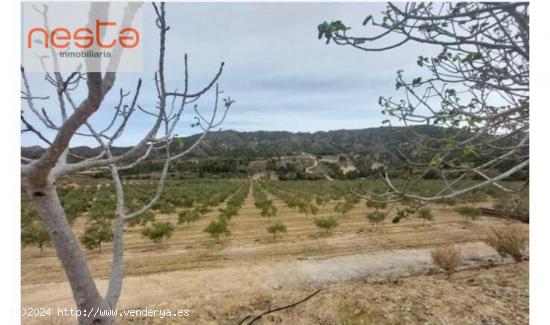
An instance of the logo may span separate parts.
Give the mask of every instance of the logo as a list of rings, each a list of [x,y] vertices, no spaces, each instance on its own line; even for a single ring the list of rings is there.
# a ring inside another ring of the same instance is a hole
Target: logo
[[[143,49],[142,42],[142,3],[130,2],[23,2],[22,7],[22,64],[26,71],[35,72],[73,72],[79,70],[83,72],[141,72],[142,68]]]
[[[43,35],[42,43],[46,49],[50,46],[60,49],[68,48],[72,41],[77,48],[89,48],[93,45],[104,49],[109,48],[113,48],[117,43],[124,48],[134,48],[139,44],[140,38],[139,31],[134,28],[129,27],[125,27],[119,30],[118,39],[113,39],[106,42],[101,37],[103,28],[111,27],[116,27],[117,22],[102,21],[96,18],[95,33],[90,28],[82,27],[77,29],[72,32],[67,28],[61,27],[54,28],[51,33],[46,29],[42,27],[37,27],[33,28],[28,32],[27,39],[28,49],[32,48],[33,40],[33,35],[38,34]]]

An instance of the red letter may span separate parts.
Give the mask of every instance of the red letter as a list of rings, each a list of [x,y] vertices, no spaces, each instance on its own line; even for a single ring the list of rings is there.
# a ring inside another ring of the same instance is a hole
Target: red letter
[[[69,46],[69,42],[67,41],[66,43],[62,44],[58,44],[57,41],[64,41],[69,40],[71,39],[70,32],[68,29],[64,28],[55,28],[51,33],[51,43],[53,47],[60,48],[65,48]],[[60,33],[64,33],[64,37],[63,35],[56,35]]]
[[[116,26],[116,22],[101,22],[98,18],[96,21],[96,40],[99,47],[104,48],[111,48],[115,45],[116,41],[114,38],[111,43],[107,44],[103,44],[101,41],[100,31],[100,27],[105,26]]]
[[[140,36],[138,31],[137,30],[133,28],[128,27],[120,30],[119,35],[119,42],[123,48],[133,48],[137,46],[140,40]],[[123,36],[124,32],[125,34],[126,32],[130,32],[134,34],[134,36]],[[131,40],[136,40],[131,44],[127,44],[126,41],[133,41]]]
[[[44,42],[45,48],[48,48],[48,33],[46,29],[42,28],[34,28],[30,30],[28,34],[28,48],[32,48],[32,34],[35,32],[42,32],[44,35]]]
[[[80,48],[89,48],[93,43],[93,33],[91,29],[87,28],[80,28],[75,31],[74,35],[75,45]],[[83,44],[76,42],[80,40],[84,41],[88,41],[88,43]],[[88,35],[90,36],[80,36],[81,32],[90,34]]]

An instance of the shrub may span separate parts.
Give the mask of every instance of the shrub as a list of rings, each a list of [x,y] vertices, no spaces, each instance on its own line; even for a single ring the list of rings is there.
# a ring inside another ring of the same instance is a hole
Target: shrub
[[[175,206],[172,204],[168,202],[164,202],[160,204],[159,207],[158,211],[163,214],[170,214],[174,212],[175,212]]]
[[[149,210],[136,217],[132,218],[128,221],[129,226],[133,227],[134,226],[139,225],[137,224],[144,226],[148,223],[154,221],[154,213]]]
[[[321,218],[315,218],[314,221],[317,226],[318,227],[326,230],[327,233],[338,226],[338,224],[337,220],[333,217],[323,217]]]
[[[179,213],[178,218],[178,224],[186,223],[188,225],[193,222],[199,219],[200,215],[199,211],[197,210],[184,210]]]
[[[174,226],[170,222],[162,221],[154,221],[151,225],[143,229],[141,233],[143,236],[148,238],[154,242],[160,244],[161,242],[170,238],[174,231]]]
[[[468,219],[473,220],[477,219],[481,214],[481,213],[478,208],[467,206],[460,206],[455,209],[457,213],[464,217],[467,222]]]
[[[208,206],[204,205],[200,205],[199,207],[195,208],[199,213],[201,215],[203,215],[209,213],[211,210]]]
[[[277,211],[277,208],[273,205],[272,204],[270,199],[269,204],[262,206],[261,211],[261,215],[264,216],[270,217],[276,215]]]
[[[453,272],[462,262],[462,255],[460,249],[453,246],[449,246],[445,247],[439,247],[431,251],[431,255],[433,262],[448,273]]]
[[[501,257],[505,257],[506,255],[510,255],[516,262],[520,262],[523,259],[525,247],[527,243],[527,237],[523,235],[521,231],[520,231],[514,227],[509,227],[504,229],[498,230],[493,229],[491,234],[486,237],[485,242],[486,243],[497,251]]]
[[[81,238],[81,242],[87,249],[91,249],[98,248],[101,253],[101,244],[105,242],[110,242],[113,240],[114,232],[113,234],[112,224],[110,220],[103,218],[95,218],[88,221],[86,225],[84,234]]]
[[[358,203],[360,202],[360,198],[358,196],[350,194],[349,194],[344,197],[345,201],[353,205]]]
[[[354,204],[348,201],[344,201],[346,202],[340,202],[335,205],[334,211],[341,214],[345,214],[351,210],[353,209]]]
[[[434,217],[430,208],[428,207],[422,207],[424,208],[420,208],[417,212],[417,217],[423,220],[423,223],[424,225],[425,221],[433,221]]]
[[[300,213],[304,213],[307,215],[306,216],[310,214],[315,215],[317,214],[319,210],[317,206],[314,205],[314,203],[307,201],[302,199],[297,202],[297,204],[296,204]]]
[[[228,206],[224,209],[220,208],[219,211],[220,211],[222,216],[229,220],[234,216],[238,215],[239,208],[238,206],[230,205],[226,205]]]
[[[276,238],[278,233],[286,233],[287,231],[286,225],[281,221],[278,221],[274,223],[266,228],[268,233],[274,234],[273,235],[273,237]]]
[[[185,208],[192,208],[194,203],[193,201],[194,200],[190,198],[186,198],[181,201],[181,206]]]
[[[217,220],[212,221],[204,230],[204,232],[208,233],[214,238],[219,239],[220,235],[224,234],[228,237],[231,233],[227,225],[227,219],[223,217],[218,217]]]
[[[329,197],[321,196],[322,195],[318,195],[315,197],[315,201],[318,206],[323,206],[327,204],[330,199]]]
[[[374,225],[379,225],[384,221],[386,217],[386,213],[385,213],[381,211],[375,211],[373,212],[368,212],[366,216],[370,223]]]

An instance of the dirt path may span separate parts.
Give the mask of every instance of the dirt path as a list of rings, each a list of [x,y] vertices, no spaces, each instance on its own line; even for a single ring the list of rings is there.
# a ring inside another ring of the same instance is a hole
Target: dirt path
[[[314,160],[314,164],[310,166],[305,169],[305,172],[309,174],[313,174],[316,173],[312,170],[315,169],[318,165],[320,160],[316,159]],[[322,173],[323,176],[329,181],[334,181],[334,179],[325,173]]]

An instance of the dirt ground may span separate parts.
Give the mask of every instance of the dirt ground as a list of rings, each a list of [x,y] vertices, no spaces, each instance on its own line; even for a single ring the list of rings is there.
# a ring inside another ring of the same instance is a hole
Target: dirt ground
[[[528,225],[485,216],[468,224],[451,207],[441,206],[431,207],[436,220],[425,225],[419,220],[407,220],[395,225],[388,221],[377,231],[367,223],[365,202],[358,203],[351,212],[339,218],[339,227],[330,234],[317,230],[312,216],[306,216],[288,208],[282,201],[272,197],[278,209],[276,220],[283,220],[289,232],[276,240],[264,230],[271,220],[261,216],[250,193],[239,214],[230,221],[232,235],[218,243],[201,231],[216,215],[215,211],[190,226],[179,225],[171,239],[160,246],[140,237],[139,228],[128,228],[125,233],[126,277],[118,309],[158,308],[189,309],[192,315],[184,318],[127,317],[118,320],[123,324],[236,324],[244,316],[297,301],[318,289],[323,290],[308,301],[294,308],[266,316],[261,323],[300,324],[528,324],[528,262],[513,264],[510,259],[501,259],[493,249],[483,244],[482,240],[491,228],[507,227],[512,223],[527,234]],[[36,248],[23,248],[22,253],[22,307],[74,307],[68,284],[53,251],[47,248],[42,256]],[[430,252],[433,247],[453,244],[461,248],[464,259],[461,271],[448,277],[440,273],[431,261]],[[110,246],[105,244],[102,253],[89,252],[88,256],[100,290],[105,291],[109,272]],[[72,324],[75,320],[64,318],[41,319],[25,317],[24,324]],[[334,215],[334,203],[322,208],[318,216]],[[85,219],[77,219],[74,229],[81,234]],[[176,214],[159,217],[176,222]]]

